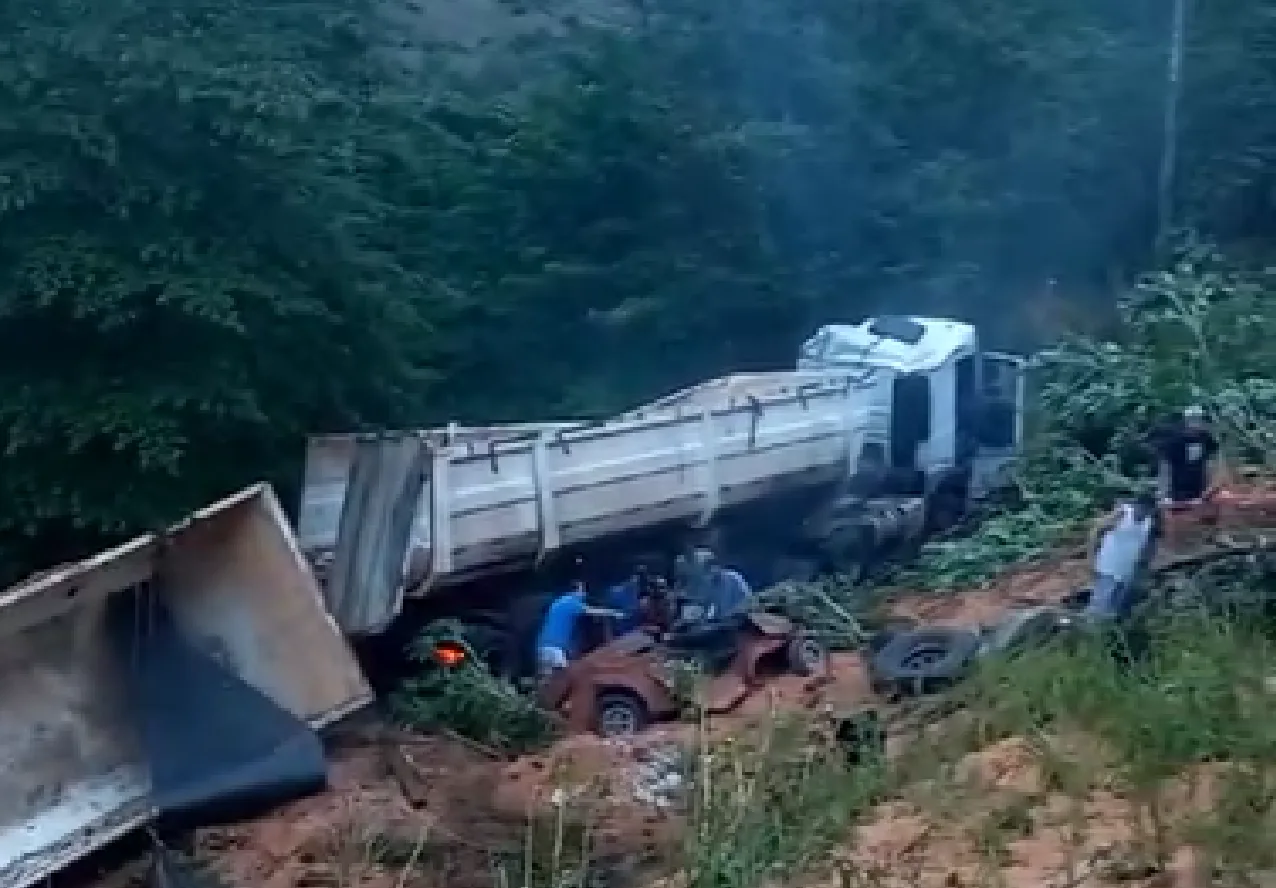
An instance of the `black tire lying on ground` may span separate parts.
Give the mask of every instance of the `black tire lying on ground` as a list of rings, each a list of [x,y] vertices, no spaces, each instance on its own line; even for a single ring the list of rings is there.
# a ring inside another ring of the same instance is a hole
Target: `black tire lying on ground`
[[[911,630],[895,634],[870,660],[869,673],[873,688],[879,693],[890,695],[925,695],[948,688],[962,679],[978,656],[982,641],[979,634],[968,630],[935,627]]]
[[[899,634],[915,630],[917,626],[917,621],[906,617],[891,617],[876,622],[871,618],[863,618],[862,623],[870,633],[866,643],[870,654],[876,655]]]

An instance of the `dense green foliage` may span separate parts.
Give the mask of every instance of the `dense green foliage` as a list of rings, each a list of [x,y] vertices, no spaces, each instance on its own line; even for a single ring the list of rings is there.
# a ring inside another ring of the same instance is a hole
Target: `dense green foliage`
[[[1008,567],[1056,553],[1061,543],[1078,541],[1100,512],[1120,496],[1151,484],[1152,458],[1145,442],[1153,426],[1191,402],[1203,406],[1216,421],[1227,461],[1270,470],[1276,449],[1276,396],[1272,373],[1276,318],[1271,302],[1272,269],[1222,257],[1216,248],[1190,241],[1176,248],[1166,270],[1146,276],[1117,300],[1121,323],[1114,338],[1071,335],[1043,354],[1036,373],[1037,435],[1017,472],[1022,501],[1019,507],[991,517],[969,536],[929,544],[903,579],[912,584],[955,589],[994,579]]]
[[[685,0],[540,11],[556,27],[541,35],[516,10],[488,9],[496,41],[461,51],[440,45],[455,35],[387,3],[285,0],[270,5],[196,0],[57,0],[37,5],[6,1],[0,60],[0,422],[7,456],[0,484],[0,573],[13,573],[175,516],[210,496],[259,477],[293,481],[304,431],[606,411],[711,372],[789,363],[800,338],[823,319],[851,319],[882,306],[976,318],[998,339],[1026,345],[1071,317],[1113,319],[1111,287],[1151,264],[1168,20],[1168,4],[987,0],[693,4]],[[1192,10],[1181,116],[1178,218],[1261,264],[1261,241],[1270,229],[1268,156],[1276,147],[1276,21],[1258,1]],[[1175,269],[1163,289],[1230,288],[1227,321],[1264,313],[1265,274]],[[1237,389],[1209,389],[1241,426]],[[1249,348],[1243,324],[1216,354]],[[1209,361],[1194,369],[1205,386],[1220,378]]]

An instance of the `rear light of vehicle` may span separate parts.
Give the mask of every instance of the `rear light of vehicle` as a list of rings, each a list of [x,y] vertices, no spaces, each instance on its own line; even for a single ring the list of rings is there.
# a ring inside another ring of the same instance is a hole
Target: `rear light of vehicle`
[[[447,668],[455,668],[464,664],[469,659],[469,653],[465,646],[457,642],[447,641],[442,641],[435,644],[433,651],[433,658],[438,665]]]

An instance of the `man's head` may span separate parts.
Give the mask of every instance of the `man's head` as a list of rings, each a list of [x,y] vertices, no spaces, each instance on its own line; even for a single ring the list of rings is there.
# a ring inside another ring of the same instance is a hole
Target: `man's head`
[[[1141,515],[1148,515],[1154,513],[1158,507],[1158,498],[1157,494],[1154,490],[1142,489],[1133,499],[1133,504]]]
[[[1206,415],[1204,409],[1198,405],[1193,405],[1184,409],[1183,414],[1183,419],[1186,426],[1190,428],[1202,428],[1206,423]]]
[[[692,550],[690,562],[694,566],[702,569],[715,567],[717,564],[717,557],[711,548],[701,546]]]
[[[577,555],[572,558],[571,573],[571,578],[569,582],[569,586],[571,593],[582,598],[586,597],[587,585],[585,578],[585,568],[582,556]]]

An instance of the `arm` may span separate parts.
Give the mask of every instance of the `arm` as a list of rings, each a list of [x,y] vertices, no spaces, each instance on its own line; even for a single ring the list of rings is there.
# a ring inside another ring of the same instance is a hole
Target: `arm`
[[[1093,555],[1097,550],[1103,536],[1115,527],[1119,520],[1119,508],[1114,510],[1100,518],[1091,530],[1088,542],[1088,551]]]
[[[1205,450],[1205,457],[1204,474],[1205,488],[1204,499],[1211,499],[1218,489],[1229,482],[1227,469],[1220,458],[1220,443],[1211,431],[1204,442]]]

